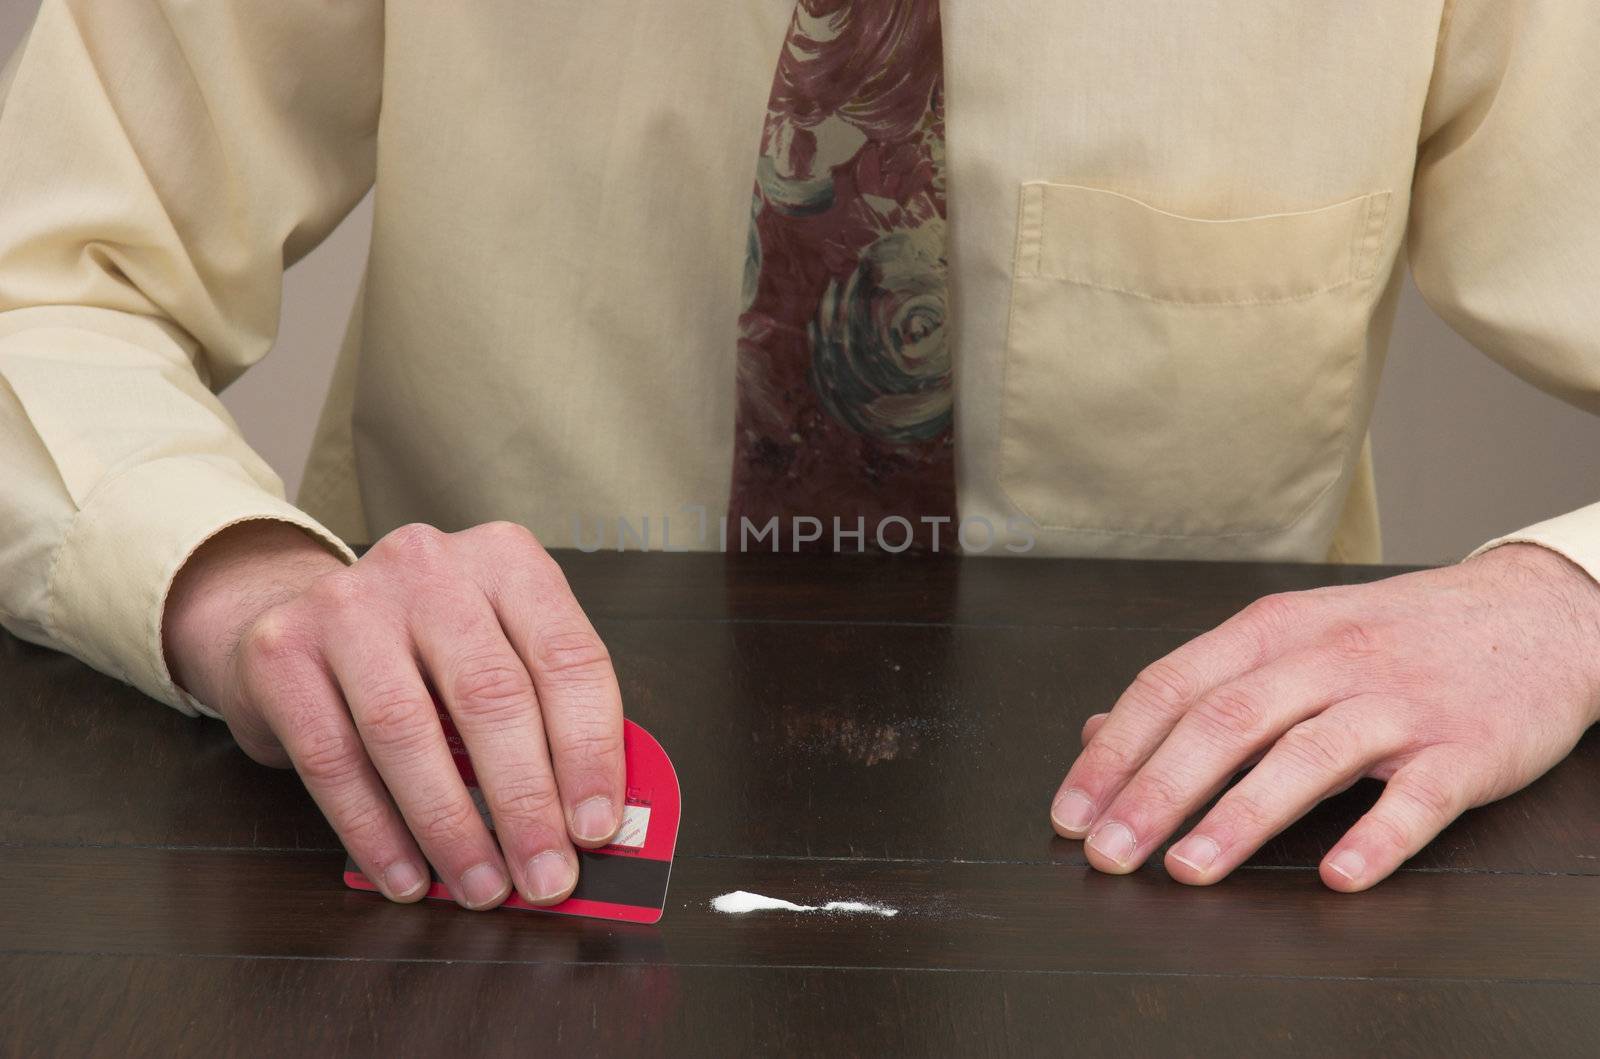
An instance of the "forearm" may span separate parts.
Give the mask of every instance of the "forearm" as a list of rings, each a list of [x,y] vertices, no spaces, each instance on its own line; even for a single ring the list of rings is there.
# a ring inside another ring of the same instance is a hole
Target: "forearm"
[[[47,0],[5,80],[0,150],[0,454],[0,623],[20,636],[64,651],[186,713],[205,709],[173,685],[164,656],[162,614],[175,573],[224,527],[257,519],[294,523],[336,552],[341,543],[286,501],[279,477],[247,444],[214,393],[265,354],[274,338],[283,268],[334,226],[371,184],[382,65],[382,5],[134,4]],[[187,673],[198,691],[206,677]]]

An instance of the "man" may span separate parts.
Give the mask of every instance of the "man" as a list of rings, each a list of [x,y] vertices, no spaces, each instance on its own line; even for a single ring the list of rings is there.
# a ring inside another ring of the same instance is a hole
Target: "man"
[[[1120,3],[931,1],[785,0],[473,4],[48,0],[7,76],[0,128],[0,615],[15,634],[63,649],[179,708],[222,717],[254,759],[295,767],[363,869],[398,902],[421,896],[427,857],[464,906],[561,900],[575,882],[574,846],[601,845],[618,826],[621,702],[605,651],[540,544],[573,544],[573,525],[675,518],[679,545],[719,546],[694,513],[760,545],[939,549],[935,535],[1045,554],[1375,561],[1380,554],[1365,433],[1403,264],[1440,313],[1489,353],[1553,393],[1600,408],[1600,97],[1590,80],[1600,27],[1582,0]],[[1178,880],[1212,883],[1326,794],[1368,774],[1388,781],[1383,797],[1322,862],[1328,886],[1358,891],[1384,878],[1463,810],[1521,788],[1564,756],[1600,709],[1600,505],[1510,535],[1460,565],[1364,586],[1267,599],[1144,671],[1111,712],[1091,720],[1051,818],[1103,871],[1132,871],[1246,762],[1260,762],[1166,857]],[[377,219],[365,283],[297,509],[212,397],[271,346],[283,267],[313,247],[375,182]],[[452,768],[430,701],[436,690],[470,747],[498,830],[485,831]],[[340,540],[378,541],[358,563]]]

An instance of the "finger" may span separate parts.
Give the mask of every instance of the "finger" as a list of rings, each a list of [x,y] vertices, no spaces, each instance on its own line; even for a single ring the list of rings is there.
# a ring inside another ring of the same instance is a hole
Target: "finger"
[[[272,734],[355,863],[389,900],[408,903],[421,899],[428,889],[427,865],[366,753],[340,693],[325,668],[298,643],[299,636],[270,617],[253,628],[239,645],[247,695],[262,705]]]
[[[510,891],[510,881],[498,849],[478,814],[449,752],[432,698],[409,650],[406,630],[391,625],[362,624],[346,619],[326,641],[327,656],[370,758],[426,856],[462,907],[482,910],[499,905]]]
[[[1374,807],[1351,828],[1320,864],[1321,879],[1331,888],[1346,892],[1361,892],[1385,878],[1430,841],[1472,804],[1467,778],[1474,772],[1440,753],[1418,757],[1401,768],[1389,780]]]
[[[1091,716],[1086,720],[1080,735],[1081,744],[1088,744],[1104,723],[1109,714],[1102,712]],[[1252,766],[1261,759],[1258,753],[1246,760],[1246,767]]]
[[[489,524],[467,532],[492,537],[492,546],[478,550],[481,556],[504,555],[499,569],[484,571],[490,597],[508,637],[533,677],[569,834],[576,844],[593,848],[609,841],[620,825],[625,789],[622,695],[607,650],[571,592],[562,571],[524,528],[508,524]]]
[[[1199,886],[1219,881],[1323,799],[1347,788],[1378,763],[1393,754],[1403,743],[1403,736],[1386,725],[1370,700],[1354,699],[1336,705],[1288,730],[1242,780],[1240,780],[1166,856],[1166,868],[1175,880]]]
[[[1251,756],[1265,748],[1295,724],[1324,710],[1338,696],[1339,674],[1318,655],[1304,653],[1267,664],[1207,692],[1176,723],[1167,737],[1123,788],[1108,798],[1105,792],[1112,778],[1085,770],[1078,787],[1104,808],[1094,825],[1084,853],[1093,867],[1121,874],[1135,869],[1188,818],[1224,787]]]
[[[1064,837],[1083,838],[1108,801],[1160,745],[1180,717],[1206,692],[1251,670],[1287,650],[1310,630],[1307,608],[1292,594],[1267,597],[1144,669],[1119,698],[1108,717],[1071,767],[1052,804],[1052,825]]]
[[[550,904],[567,898],[577,881],[577,857],[568,839],[556,777],[552,771],[541,708],[525,665],[507,640],[490,603],[476,586],[463,581],[458,589],[441,590],[435,601],[452,616],[448,623],[422,618],[413,622],[413,635],[426,667],[466,745],[492,817],[497,836],[519,892],[532,904]]]

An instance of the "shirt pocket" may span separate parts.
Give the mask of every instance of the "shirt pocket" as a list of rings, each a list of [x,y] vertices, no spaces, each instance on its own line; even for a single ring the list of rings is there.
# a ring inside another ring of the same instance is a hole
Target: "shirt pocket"
[[[1003,386],[1000,472],[1002,487],[1019,510],[1043,528],[1153,537],[1241,537],[1281,532],[1302,517],[1340,477],[1350,432],[1390,194],[1382,191],[1302,212],[1219,220],[1186,218],[1107,190],[1030,182],[1022,187]]]

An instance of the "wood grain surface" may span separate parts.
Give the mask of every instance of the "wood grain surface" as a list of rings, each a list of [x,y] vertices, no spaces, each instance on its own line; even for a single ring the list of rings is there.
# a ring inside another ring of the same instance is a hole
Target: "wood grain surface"
[[[1317,809],[1217,888],[1182,888],[1153,864],[1125,879],[1088,871],[1077,845],[1052,836],[1046,808],[1088,714],[1106,709],[1140,667],[1264,593],[1379,578],[1388,568],[978,559],[935,561],[570,553],[559,558],[615,657],[628,711],[670,750],[683,785],[684,822],[665,920],[654,929],[515,912],[472,914],[440,902],[402,908],[341,886],[339,844],[293,776],[253,765],[215,722],[184,718],[70,659],[0,635],[0,702],[10,734],[0,742],[0,1050],[7,1054],[507,1053],[990,1054],[1596,1054],[1600,1031],[1600,738],[1587,737],[1569,760],[1526,791],[1466,816],[1388,882],[1363,896],[1332,894],[1315,877],[1319,856],[1375,797],[1364,783]],[[744,888],[805,903],[854,897],[900,908],[895,918],[712,913],[711,896]]]

